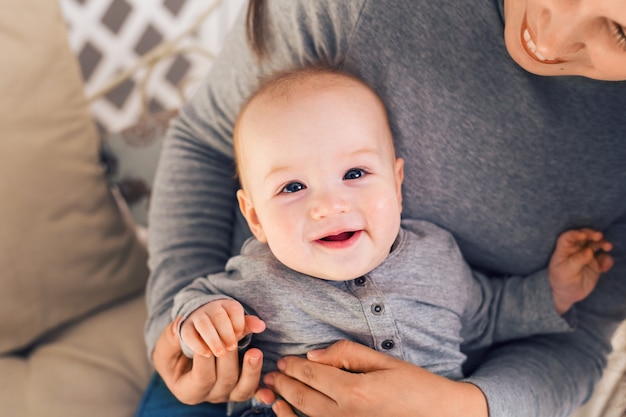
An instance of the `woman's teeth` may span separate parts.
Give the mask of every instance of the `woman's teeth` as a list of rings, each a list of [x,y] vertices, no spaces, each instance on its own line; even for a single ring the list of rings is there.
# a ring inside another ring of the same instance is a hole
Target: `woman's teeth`
[[[541,61],[550,61],[552,60],[548,59],[542,55],[538,52],[537,51],[537,47],[533,40],[532,39],[528,30],[529,29],[525,29],[523,33],[523,37],[529,50],[533,53],[536,58]]]

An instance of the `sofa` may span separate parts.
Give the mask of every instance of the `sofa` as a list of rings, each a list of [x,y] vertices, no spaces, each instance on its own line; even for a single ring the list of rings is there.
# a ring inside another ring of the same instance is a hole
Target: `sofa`
[[[99,136],[87,103],[77,58],[68,45],[66,27],[57,0],[0,0],[0,49],[3,57],[0,66],[0,298],[0,417],[132,417],[153,369],[147,357],[143,336],[143,326],[146,317],[144,291],[148,274],[144,230],[140,228],[103,167]],[[626,406],[626,324],[616,334],[609,366],[592,399],[576,413],[576,417],[624,417]],[[113,154],[126,152],[123,147],[112,146]]]
[[[0,50],[3,56],[0,67],[0,220],[0,416],[13,417],[129,417],[133,415],[141,395],[153,371],[147,357],[143,334],[146,313],[144,291],[148,274],[146,249],[122,199],[117,198],[105,175],[99,156],[99,135],[88,108],[78,62],[68,44],[66,26],[57,1],[25,0],[0,0]]]

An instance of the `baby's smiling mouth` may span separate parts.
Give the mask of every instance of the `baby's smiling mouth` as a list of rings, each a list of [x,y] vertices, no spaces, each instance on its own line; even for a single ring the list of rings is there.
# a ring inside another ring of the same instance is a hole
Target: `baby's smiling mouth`
[[[347,232],[343,232],[338,234],[332,235],[327,236],[320,239],[320,240],[328,242],[339,242],[348,240],[356,233],[353,231],[349,231]]]
[[[322,247],[329,249],[346,249],[351,247],[360,241],[362,230],[348,230],[341,232],[335,233],[324,236],[316,240],[315,242]]]

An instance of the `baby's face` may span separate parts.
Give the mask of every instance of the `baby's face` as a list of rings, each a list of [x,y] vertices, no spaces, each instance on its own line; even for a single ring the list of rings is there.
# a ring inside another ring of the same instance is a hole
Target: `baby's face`
[[[302,273],[329,280],[349,280],[365,274],[380,264],[389,253],[400,227],[401,199],[401,186],[403,175],[403,161],[395,157],[391,137],[382,106],[370,91],[350,80],[341,85],[306,91],[286,100],[263,100],[250,106],[240,122],[239,128],[241,177],[244,189],[239,192],[240,205],[255,236],[262,241],[267,241],[272,252],[282,263]]]

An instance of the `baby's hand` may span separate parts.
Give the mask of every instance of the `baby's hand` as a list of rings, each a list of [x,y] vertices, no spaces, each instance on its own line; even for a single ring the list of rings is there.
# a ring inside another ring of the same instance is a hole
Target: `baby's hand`
[[[224,356],[227,351],[232,351],[238,349],[238,341],[250,333],[259,333],[265,330],[265,323],[257,317],[245,314],[243,306],[237,301],[230,299],[220,299],[208,303],[195,310],[183,323],[181,327],[181,338],[190,349],[196,354],[209,357],[213,355],[217,357]]]
[[[607,252],[612,249],[612,244],[603,238],[602,233],[591,229],[581,229],[564,232],[558,239],[555,250],[550,261],[548,269],[549,279],[557,312],[562,315],[575,303],[587,297],[595,287],[601,273],[607,272],[613,265],[613,259]]]

